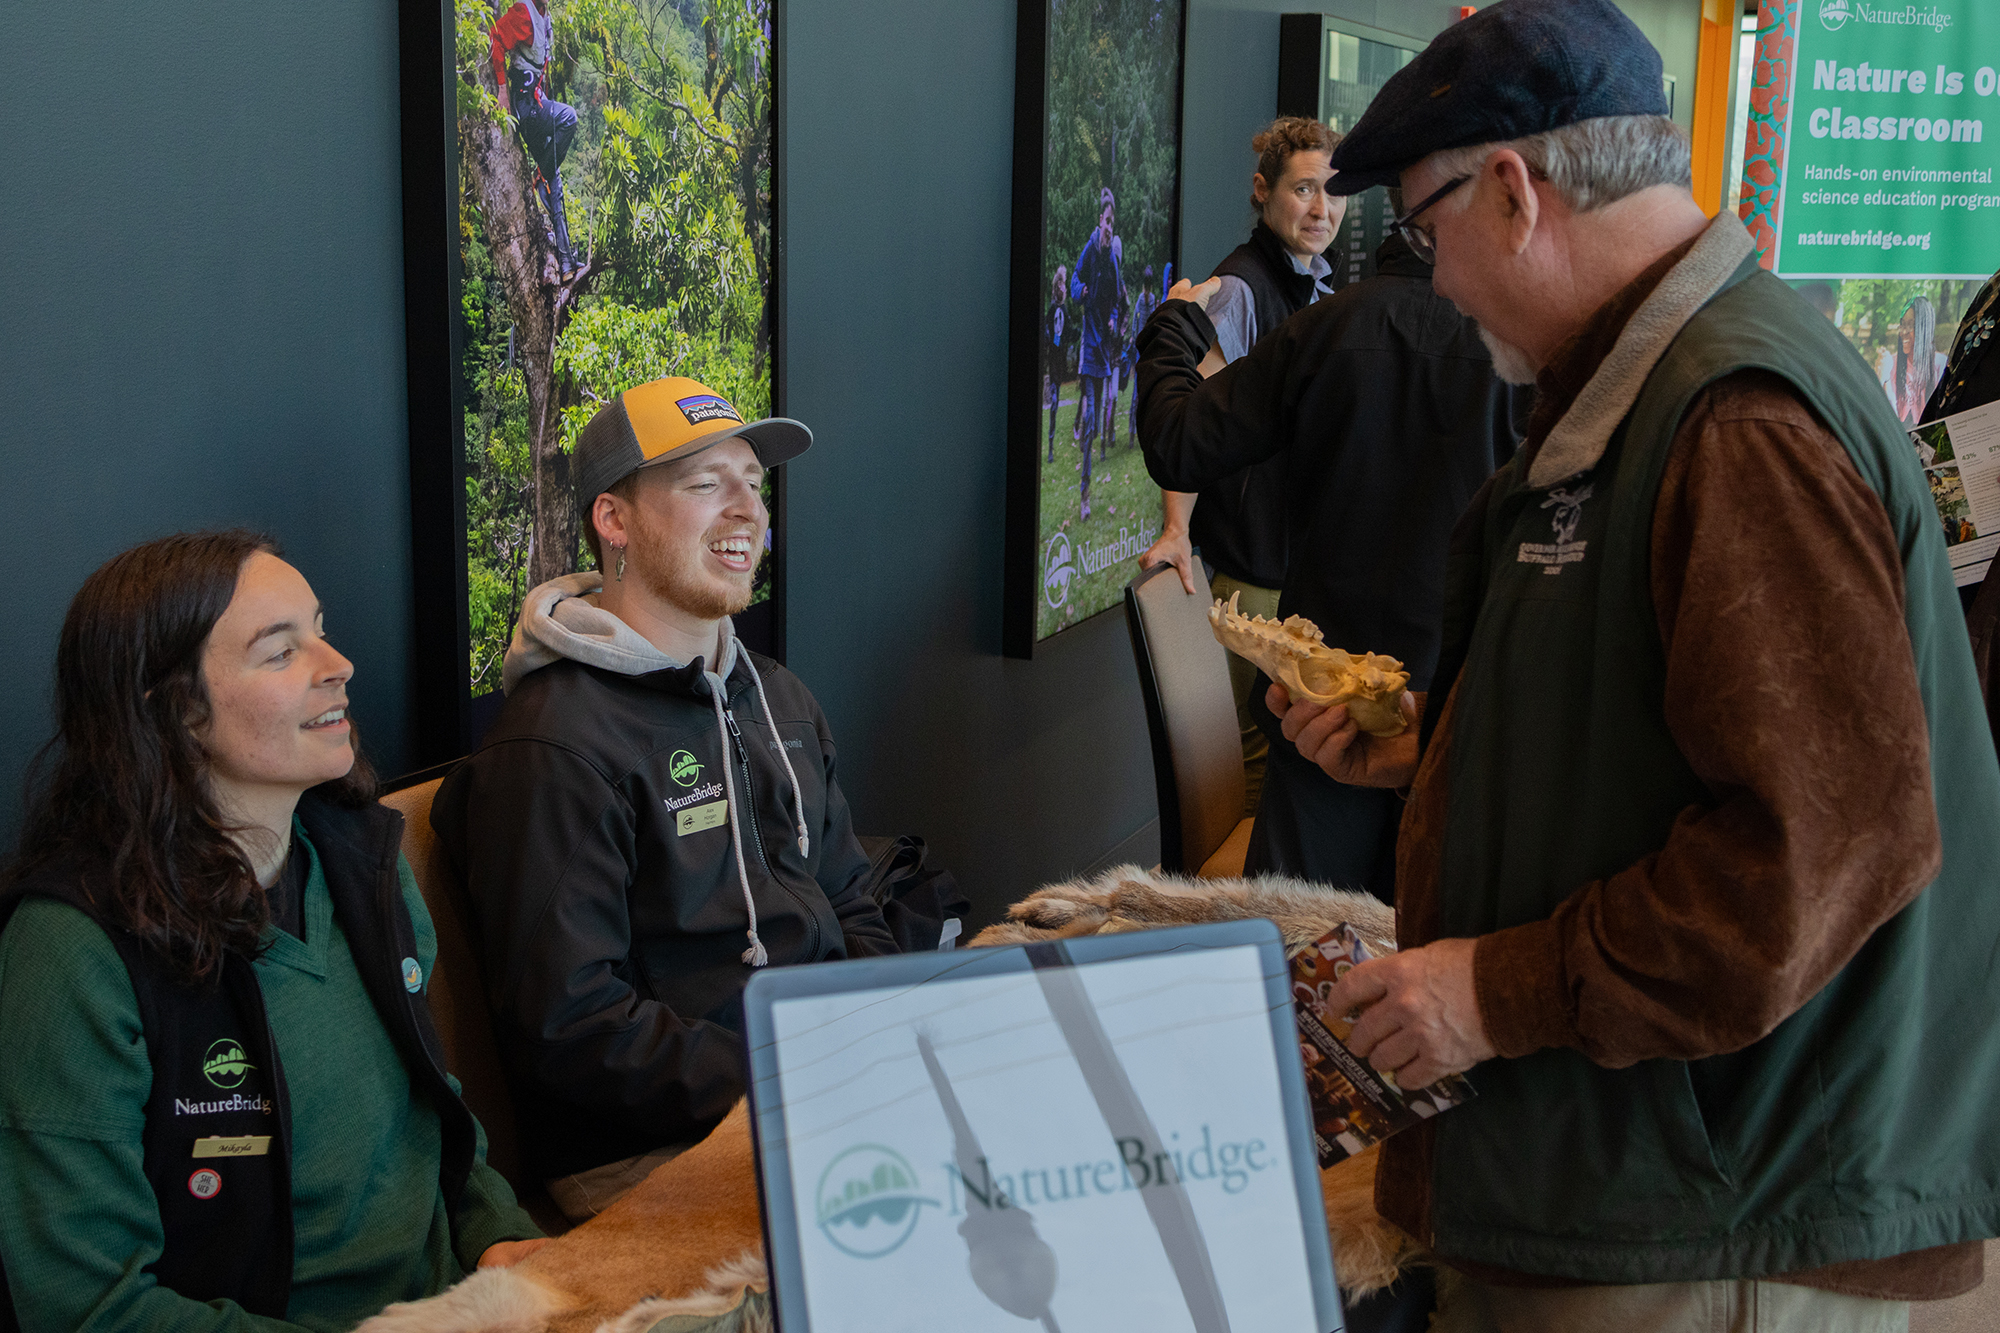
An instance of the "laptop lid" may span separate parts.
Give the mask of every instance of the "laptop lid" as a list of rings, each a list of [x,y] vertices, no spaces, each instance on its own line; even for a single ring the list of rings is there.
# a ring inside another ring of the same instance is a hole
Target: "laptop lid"
[[[1021,1333],[1025,1319],[1052,1333],[1130,1329],[1158,1333],[1331,1333],[1343,1330],[1280,935],[1269,921],[1239,921],[999,948],[902,956],[759,971],[744,992],[751,1106],[774,1301],[782,1333]]]

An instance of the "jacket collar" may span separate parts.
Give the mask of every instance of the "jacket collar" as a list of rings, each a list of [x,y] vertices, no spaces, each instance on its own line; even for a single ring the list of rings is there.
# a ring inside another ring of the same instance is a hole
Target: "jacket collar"
[[[1331,272],[1330,266],[1322,273],[1309,271],[1301,273],[1294,258],[1267,224],[1260,218],[1254,226],[1248,242],[1265,262],[1270,271],[1277,280],[1296,284],[1303,283],[1310,289]],[[1326,265],[1324,258],[1319,257],[1322,266]]]
[[[678,664],[639,674],[625,674],[580,663],[600,676],[629,682],[647,690],[706,702],[712,689],[712,674],[705,659],[697,658],[692,664]],[[723,697],[726,707],[745,690],[750,688],[750,679],[744,663],[744,651],[739,647],[731,671],[724,683]]]
[[[400,812],[372,800],[355,808],[336,804],[313,789],[301,795],[296,814],[331,880],[338,863],[344,871],[379,872],[385,864],[391,867],[399,850],[404,821]]]
[[[1736,215],[1724,211],[1713,220],[1682,257],[1667,270],[1620,328],[1614,343],[1551,429],[1529,464],[1527,482],[1532,489],[1547,489],[1596,466],[1615,431],[1633,406],[1652,371],[1690,319],[1735,277],[1755,246]]]
[[[1374,261],[1377,274],[1382,276],[1419,277],[1429,281],[1433,275],[1433,266],[1418,257],[1401,235],[1392,230],[1375,252]]]

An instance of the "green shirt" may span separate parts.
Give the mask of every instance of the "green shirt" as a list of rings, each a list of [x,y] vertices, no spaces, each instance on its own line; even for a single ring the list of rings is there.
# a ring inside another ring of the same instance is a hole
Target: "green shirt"
[[[456,1215],[448,1208],[439,1183],[440,1123],[434,1108],[414,1096],[403,1062],[363,988],[316,857],[296,821],[293,830],[312,860],[303,900],[304,941],[274,929],[255,968],[289,1089],[293,1141],[292,1190],[295,1260],[287,1323],[251,1315],[230,1302],[199,1303],[161,1288],[142,1270],[162,1253],[163,1231],[143,1166],[144,1107],[153,1083],[137,1002],[126,970],[104,931],[74,907],[42,898],[25,902],[0,940],[0,1257],[24,1333],[87,1328],[189,1333],[229,1330],[345,1330],[392,1302],[433,1295],[459,1280],[494,1242],[539,1235],[502,1178],[486,1165],[482,1130],[475,1165]],[[420,967],[428,979],[436,954],[435,931],[407,864],[399,863],[403,896],[415,930]]]

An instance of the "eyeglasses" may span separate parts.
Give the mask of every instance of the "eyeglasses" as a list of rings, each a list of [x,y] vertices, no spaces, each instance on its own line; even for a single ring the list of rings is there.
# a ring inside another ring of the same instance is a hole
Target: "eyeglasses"
[[[1401,217],[1394,220],[1392,225],[1421,260],[1434,264],[1436,260],[1436,246],[1432,234],[1413,225],[1415,219],[1453,191],[1474,177],[1467,175],[1451,180]]]

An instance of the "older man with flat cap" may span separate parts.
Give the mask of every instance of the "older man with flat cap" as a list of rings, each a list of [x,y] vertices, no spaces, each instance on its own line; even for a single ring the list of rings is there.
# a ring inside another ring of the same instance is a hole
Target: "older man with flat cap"
[[[1350,971],[1333,1000],[1365,1007],[1355,1044],[1407,1086],[1468,1070],[1479,1098],[1385,1145],[1377,1205],[1449,1261],[1438,1329],[1883,1330],[1905,1326],[1909,1302],[1962,1293],[1981,1281],[1981,1238],[2000,1234],[1999,775],[1930,497],[1907,440],[1867,367],[1822,317],[1759,266],[1735,217],[1705,218],[1690,196],[1688,144],[1665,115],[1659,57],[1609,0],[1502,0],[1449,29],[1393,79],[1334,155],[1337,189],[1398,181],[1410,206],[1400,228],[1435,264],[1434,287],[1478,321],[1501,369],[1539,388],[1527,441],[1476,497],[1452,538],[1443,653],[1415,730],[1390,742],[1359,735],[1344,711],[1269,699],[1299,751],[1345,782],[1410,789],[1398,850],[1399,954]]]

